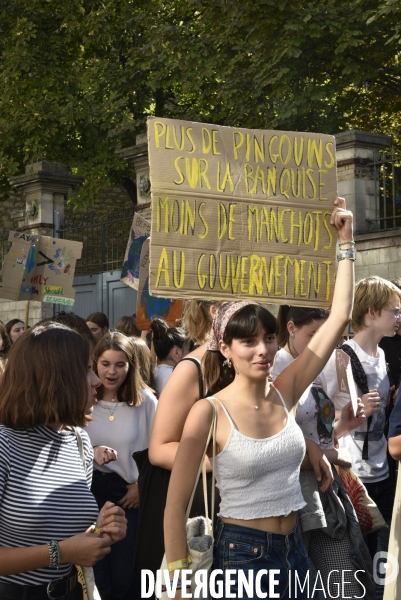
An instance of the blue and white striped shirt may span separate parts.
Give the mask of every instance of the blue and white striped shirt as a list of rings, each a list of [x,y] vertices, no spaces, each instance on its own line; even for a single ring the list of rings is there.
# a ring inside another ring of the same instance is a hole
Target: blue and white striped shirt
[[[87,433],[81,430],[87,469],[85,473],[79,452],[75,433],[66,431],[61,432],[45,426],[28,429],[13,429],[0,425],[0,546],[11,547],[26,547],[46,544],[52,539],[60,541],[85,531],[97,519],[98,511],[96,502],[90,490],[93,467],[93,452]],[[64,576],[70,572],[71,565],[60,565],[59,571],[51,567],[0,577],[0,583],[15,583],[25,585],[39,585]]]

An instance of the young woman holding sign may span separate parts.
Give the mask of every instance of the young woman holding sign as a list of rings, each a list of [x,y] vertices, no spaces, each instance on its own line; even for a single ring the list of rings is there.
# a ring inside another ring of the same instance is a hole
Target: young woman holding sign
[[[208,387],[216,394],[214,400],[217,411],[217,425],[216,440],[218,451],[215,462],[216,480],[221,495],[220,516],[215,538],[214,569],[231,570],[231,592],[235,595],[238,590],[238,572],[244,571],[245,576],[255,582],[259,570],[278,569],[276,579],[280,582],[273,590],[285,598],[289,593],[289,570],[297,572],[301,582],[305,579],[308,567],[307,557],[297,524],[296,513],[304,504],[299,481],[299,471],[305,452],[305,439],[290,413],[306,388],[322,369],[334,348],[351,315],[354,283],[353,268],[354,254],[352,232],[352,214],[344,209],[344,199],[336,199],[331,221],[338,231],[340,259],[331,314],[313,338],[301,356],[286,367],[273,386],[266,381],[271,362],[271,348],[275,337],[272,333],[272,314],[254,302],[240,302],[222,306],[214,320],[212,332],[204,362]],[[208,400],[201,400],[192,408],[186,421],[172,472],[165,514],[165,539],[167,563],[171,565],[171,579],[176,569],[185,566],[188,553],[185,529],[185,513],[212,420],[212,408]],[[263,593],[269,594],[269,576],[262,574],[258,578]],[[298,590],[298,598],[307,598],[306,591]],[[181,598],[181,590],[177,590],[176,597]],[[256,589],[250,598],[258,597]]]

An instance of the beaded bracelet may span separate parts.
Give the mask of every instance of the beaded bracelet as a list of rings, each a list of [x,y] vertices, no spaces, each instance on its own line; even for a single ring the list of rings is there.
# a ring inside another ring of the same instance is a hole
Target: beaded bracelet
[[[59,545],[57,541],[55,540],[50,540],[52,541],[48,542],[50,561],[50,567],[54,567],[58,570],[60,566],[60,554]]]

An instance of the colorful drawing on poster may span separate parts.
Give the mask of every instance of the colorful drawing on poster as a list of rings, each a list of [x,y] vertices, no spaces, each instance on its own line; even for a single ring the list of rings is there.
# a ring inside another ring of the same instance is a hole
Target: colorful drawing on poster
[[[150,222],[137,213],[135,213],[133,219],[129,238],[124,259],[121,275],[121,281],[133,289],[138,290],[141,251],[144,243],[150,234]]]
[[[154,297],[149,294],[149,238],[143,244],[140,260],[139,285],[137,298],[136,317],[137,326],[142,330],[148,330],[150,323],[153,318],[158,317],[164,320],[171,326],[176,326],[182,316],[183,308],[183,301]]]
[[[82,243],[63,239],[61,246],[60,239],[37,235],[31,236],[17,232],[10,232],[9,239],[13,244],[5,258],[2,271],[3,277],[3,285],[0,291],[0,297],[12,300],[36,300],[72,306],[74,303],[75,293],[73,282],[76,260],[81,257],[82,249]]]
[[[62,248],[58,247],[55,252],[54,258],[49,265],[49,269],[55,272],[55,274],[60,275],[66,273],[70,270],[72,261],[74,260],[74,256],[72,252],[64,247]]]
[[[44,288],[44,293],[50,295],[59,296],[63,296],[64,294],[64,288],[61,286],[47,286],[47,284]]]
[[[26,272],[29,274],[35,266],[36,254],[36,247],[32,246],[29,251],[28,257],[26,260]]]

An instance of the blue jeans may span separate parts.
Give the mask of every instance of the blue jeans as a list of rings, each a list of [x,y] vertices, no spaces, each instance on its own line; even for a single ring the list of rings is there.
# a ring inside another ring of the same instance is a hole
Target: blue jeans
[[[102,600],[140,600],[140,583],[134,575],[133,566],[134,551],[138,525],[138,509],[125,509],[125,515],[128,521],[127,534],[124,539],[111,546],[111,552],[94,565],[95,582]],[[92,492],[100,508],[108,501],[116,503],[125,495],[127,482],[115,473],[104,474],[99,471],[94,470],[92,486]]]
[[[216,581],[223,581],[223,598],[227,598],[225,582],[230,577],[230,592],[236,597],[241,597],[253,600],[262,597],[261,593],[267,593],[267,598],[271,598],[270,593],[280,594],[280,598],[296,598],[306,600],[309,596],[307,584],[301,592],[301,588],[308,575],[308,560],[307,555],[298,526],[289,535],[284,535],[264,532],[260,530],[224,523],[220,519],[215,534],[214,563],[213,569],[222,569],[223,575],[216,576]],[[239,579],[244,577],[249,581],[253,582],[253,590],[249,593],[241,584]],[[296,582],[296,576],[301,585]],[[278,573],[271,573],[275,569]]]

